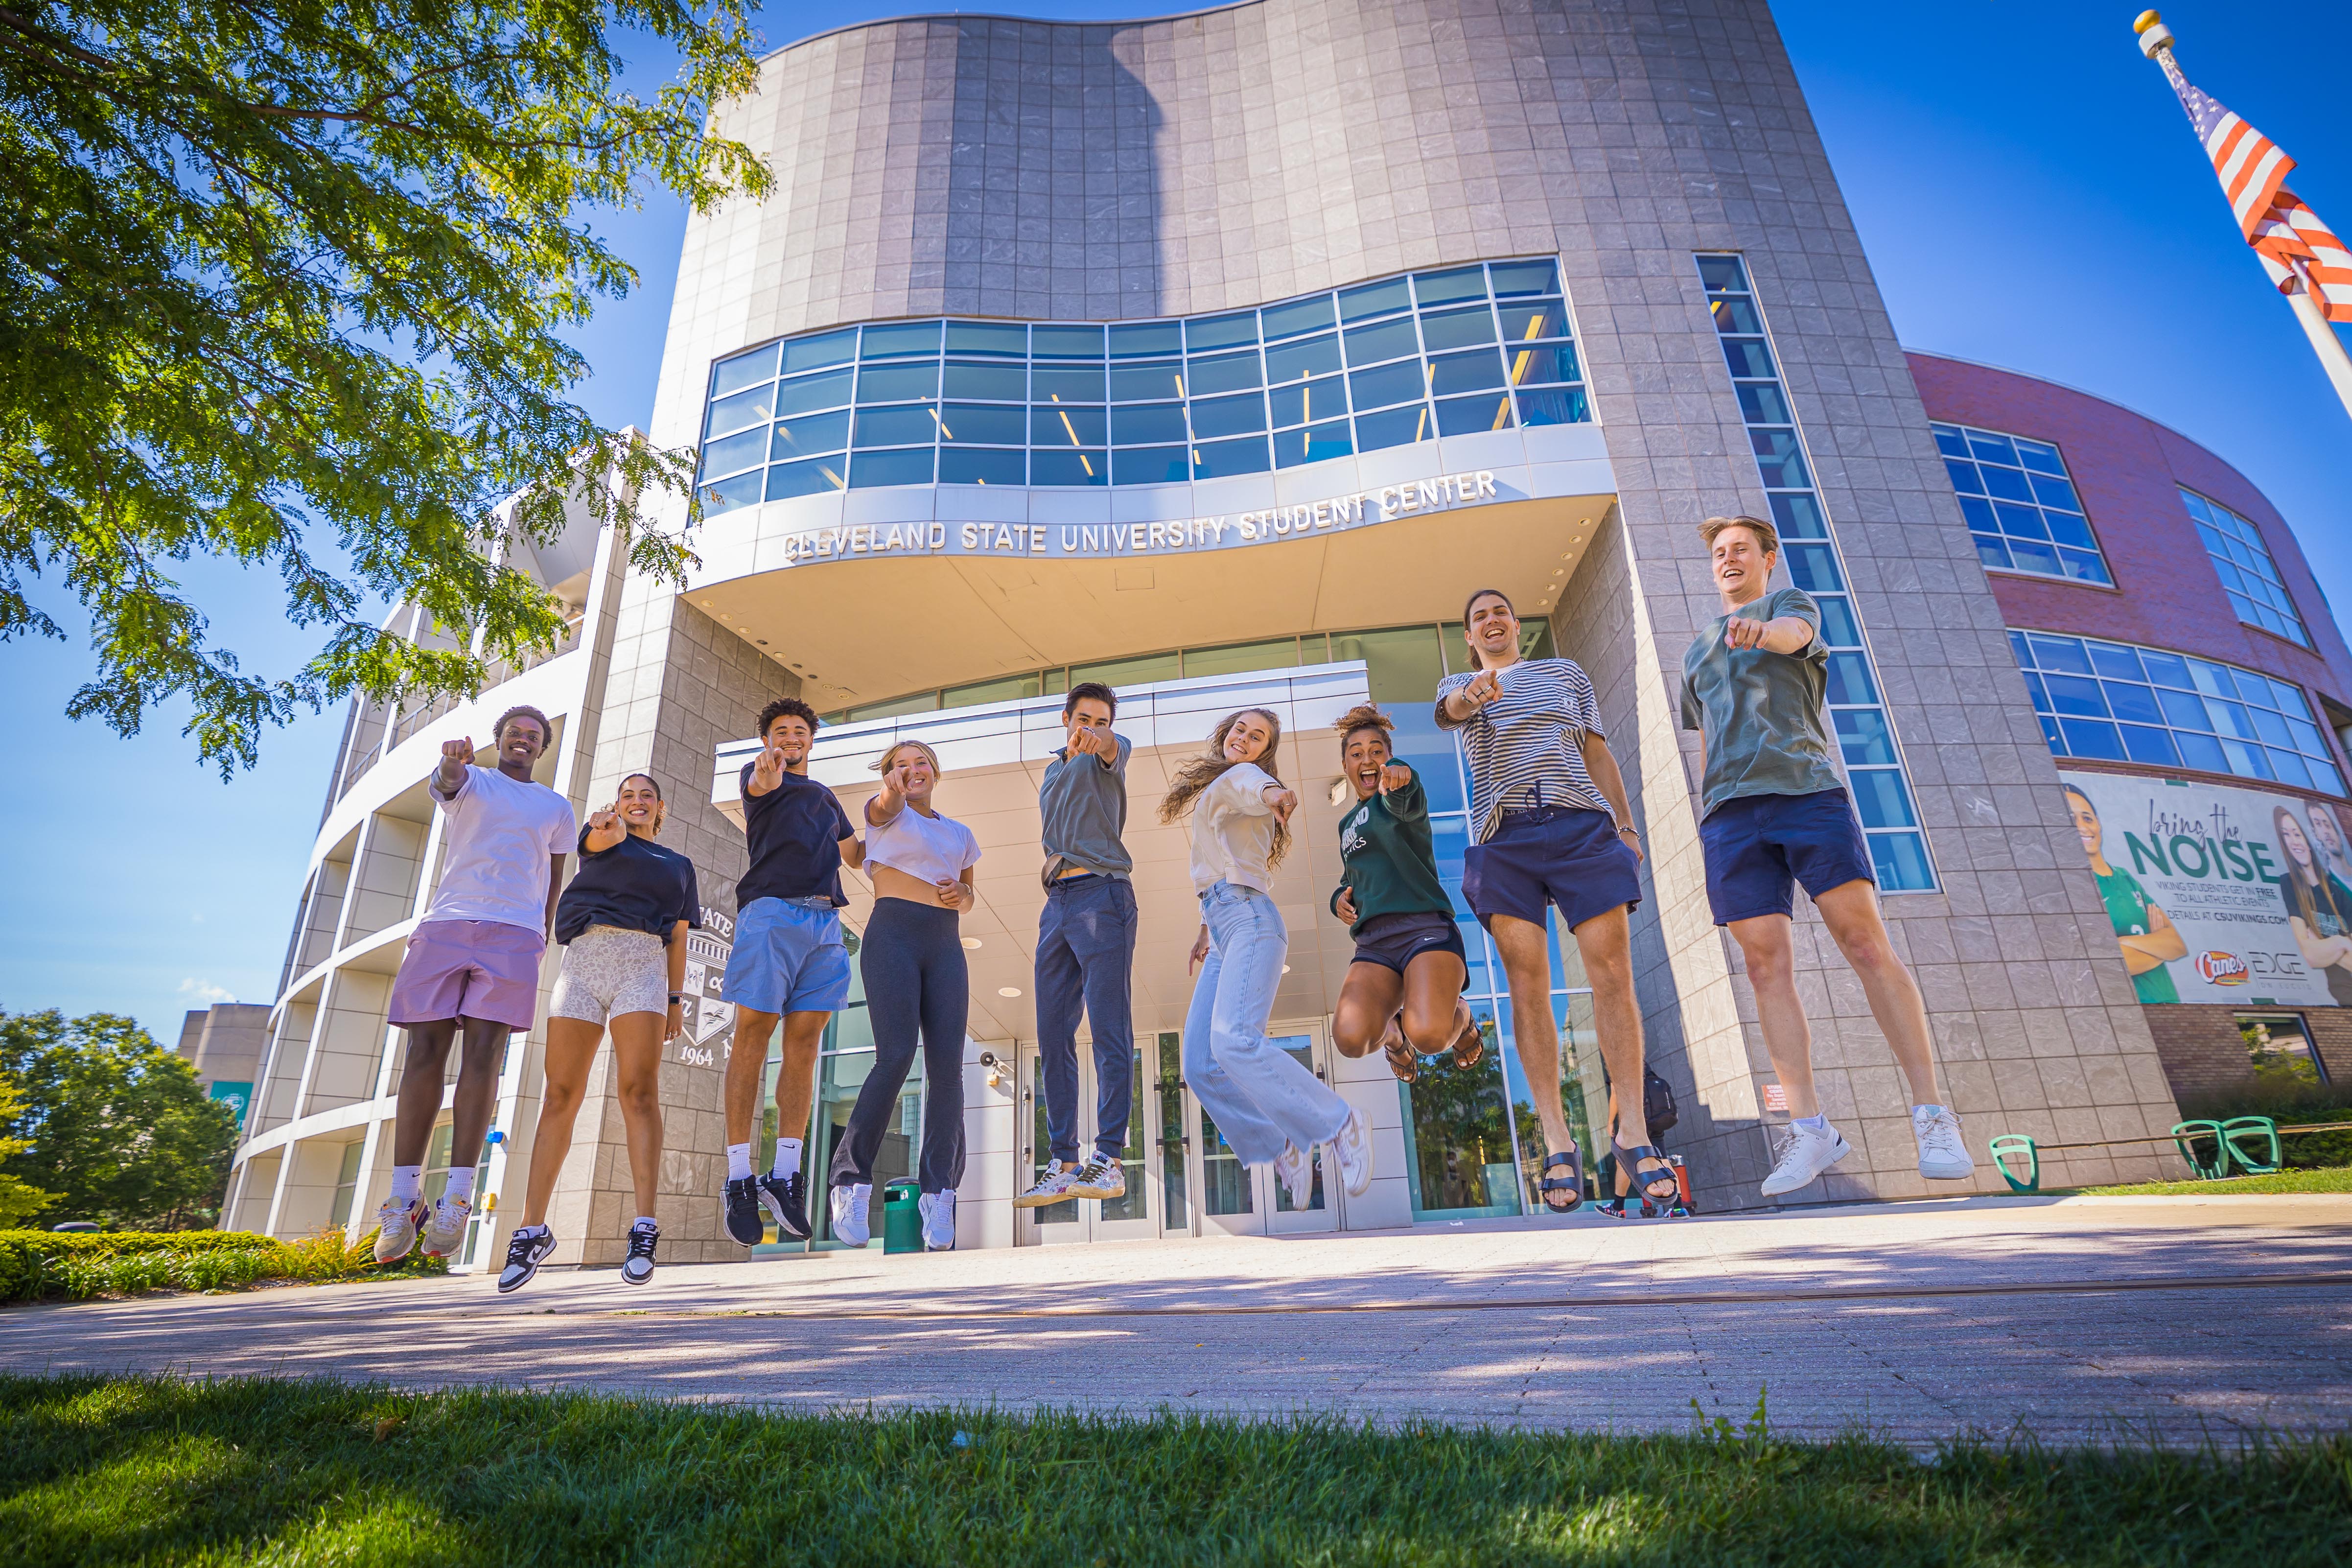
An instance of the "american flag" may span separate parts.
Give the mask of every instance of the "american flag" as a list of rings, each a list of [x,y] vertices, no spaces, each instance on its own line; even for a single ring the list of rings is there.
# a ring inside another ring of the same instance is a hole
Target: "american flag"
[[[2253,127],[2187,81],[2167,47],[2158,57],[2207,152],[2244,237],[2283,294],[2298,291],[2297,263],[2326,318],[2332,322],[2352,322],[2352,251],[2284,183],[2295,162]]]

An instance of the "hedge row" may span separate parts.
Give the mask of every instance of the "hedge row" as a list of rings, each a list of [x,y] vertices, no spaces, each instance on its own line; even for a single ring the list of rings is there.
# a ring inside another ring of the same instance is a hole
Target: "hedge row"
[[[53,1233],[29,1230],[0,1231],[0,1302],[60,1298],[79,1299],[170,1288],[207,1291],[239,1288],[263,1279],[336,1279],[386,1273],[446,1273],[446,1263],[415,1254],[390,1271],[379,1270],[373,1258],[373,1232],[347,1247],[341,1231],[331,1229],[294,1244],[253,1233],[208,1231],[158,1233]]]

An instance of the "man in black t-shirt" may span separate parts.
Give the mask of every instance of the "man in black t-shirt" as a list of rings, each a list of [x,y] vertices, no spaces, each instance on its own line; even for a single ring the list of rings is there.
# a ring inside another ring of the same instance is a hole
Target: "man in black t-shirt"
[[[719,994],[737,1007],[723,1096],[729,1173],[725,1192],[726,1229],[742,1246],[762,1240],[761,1206],[775,1220],[781,1240],[808,1238],[802,1134],[810,1115],[814,1065],[826,1023],[846,1000],[851,971],[837,910],[845,904],[839,868],[862,864],[864,847],[833,791],[806,775],[818,720],[805,702],[783,698],[763,708],[758,722],[763,751],[740,775],[750,864],[737,886],[738,926]],[[755,1175],[751,1162],[767,1047],[782,1018],[783,1053],[776,1083],[779,1140],[770,1173]]]

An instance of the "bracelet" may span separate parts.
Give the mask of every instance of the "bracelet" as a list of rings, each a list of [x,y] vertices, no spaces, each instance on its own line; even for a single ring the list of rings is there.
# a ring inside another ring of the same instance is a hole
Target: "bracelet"
[[[671,993],[668,996],[669,1005],[681,1005],[686,999],[685,994],[678,993]]]

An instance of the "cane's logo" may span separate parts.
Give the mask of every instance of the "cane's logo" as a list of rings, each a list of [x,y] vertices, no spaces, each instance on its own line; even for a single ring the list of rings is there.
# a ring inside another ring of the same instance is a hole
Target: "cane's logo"
[[[2251,976],[2247,963],[2236,954],[2216,951],[2208,951],[2197,956],[2193,963],[2200,977],[2209,984],[2218,985],[2237,985],[2246,984]]]

